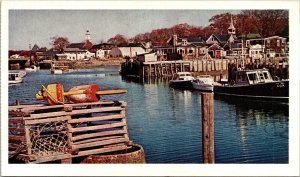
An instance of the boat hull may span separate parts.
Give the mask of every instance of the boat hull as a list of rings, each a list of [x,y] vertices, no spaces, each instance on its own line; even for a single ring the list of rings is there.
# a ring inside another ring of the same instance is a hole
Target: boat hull
[[[214,92],[215,94],[232,96],[242,97],[246,97],[260,99],[272,99],[284,101],[288,102],[289,92],[289,81],[273,81],[275,82],[261,83],[249,85],[232,85],[234,86],[224,85],[220,86],[218,85],[214,86]]]
[[[181,89],[192,89],[193,87],[192,82],[191,80],[183,81],[175,81],[177,80],[173,81],[171,80],[169,83],[170,87]]]
[[[214,92],[213,91],[213,85],[205,84],[204,84],[193,82],[192,85],[193,85],[193,89],[200,91]]]

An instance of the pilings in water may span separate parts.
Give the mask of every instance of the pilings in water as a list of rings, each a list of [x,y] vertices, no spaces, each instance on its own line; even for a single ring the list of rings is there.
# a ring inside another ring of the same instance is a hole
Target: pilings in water
[[[174,61],[165,61],[149,62],[145,62],[143,63],[143,67],[141,67],[142,71],[142,73],[141,71],[143,77],[158,77],[171,76],[175,73],[179,72],[190,71],[190,61],[176,60]]]
[[[230,61],[226,59],[196,59],[191,61],[191,71],[196,72],[209,72],[213,71],[222,72],[227,71],[228,67],[227,66]]]
[[[213,97],[213,93],[201,93],[201,99],[202,119],[202,149],[203,159],[203,163],[215,163],[214,144],[214,110]]]

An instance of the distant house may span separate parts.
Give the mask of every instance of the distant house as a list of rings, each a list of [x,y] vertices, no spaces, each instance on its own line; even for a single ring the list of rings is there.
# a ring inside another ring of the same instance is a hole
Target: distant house
[[[249,48],[249,57],[255,60],[255,59],[259,59],[263,58],[264,48],[264,46],[259,44],[255,44],[257,45],[251,45]]]
[[[90,52],[89,51],[85,49],[71,48],[65,48],[64,50],[64,54],[67,55],[67,59],[70,60],[79,60],[92,57],[95,57],[95,54]]]
[[[92,48],[88,51],[95,53],[95,57],[98,58],[108,58],[111,50],[114,46],[113,44],[103,43],[99,44],[97,44],[92,46]]]
[[[286,54],[287,44],[287,39],[283,37],[276,36],[272,36],[270,37],[264,38],[265,49],[266,51],[267,56],[274,54],[277,56],[285,55]]]
[[[145,53],[145,49],[140,46],[142,45],[134,43],[129,43],[131,44],[122,44],[117,47],[113,47],[110,52],[110,55],[113,57],[134,57],[138,55],[139,54]]]
[[[166,44],[168,45],[157,46],[153,46],[153,53],[154,51],[157,55],[159,60],[166,60],[169,53],[170,54],[174,52],[174,47],[171,45]]]
[[[72,48],[85,49],[84,47],[85,43],[83,42],[81,43],[71,43],[65,48]]]
[[[216,43],[212,44],[209,48],[208,46],[208,54],[213,58],[221,59],[224,55],[225,57],[224,53],[224,49],[221,47]]]
[[[55,59],[55,55],[61,53],[58,51],[53,49],[53,48],[49,50],[45,51],[47,52],[44,52],[43,56],[45,61],[46,60],[54,60]]]
[[[154,52],[149,52],[151,53],[146,53],[137,55],[137,60],[141,62],[153,62],[157,61],[157,54]]]
[[[173,46],[173,48],[172,52],[176,51],[175,52],[183,56],[190,56],[198,58],[199,56],[204,55],[205,55],[206,52],[206,48],[205,43],[202,38],[195,36],[183,37],[179,37],[175,34],[170,38],[169,38],[167,42],[169,46]],[[169,49],[171,49],[170,47]]]

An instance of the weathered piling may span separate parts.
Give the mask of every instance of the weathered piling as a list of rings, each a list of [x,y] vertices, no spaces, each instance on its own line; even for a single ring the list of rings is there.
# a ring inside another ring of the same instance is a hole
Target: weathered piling
[[[201,97],[202,117],[202,149],[203,159],[203,163],[215,163],[214,146],[214,112],[213,97],[213,93],[201,93]]]

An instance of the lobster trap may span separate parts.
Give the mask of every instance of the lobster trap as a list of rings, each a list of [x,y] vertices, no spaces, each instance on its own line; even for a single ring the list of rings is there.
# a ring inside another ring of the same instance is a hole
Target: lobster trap
[[[121,151],[130,148],[132,143],[129,139],[125,114],[125,102],[112,101],[106,102],[83,103],[73,104],[69,104],[48,106],[42,105],[22,105],[9,107],[9,158],[28,163],[50,163],[54,161],[60,161],[63,163],[72,163],[72,159],[77,157]]]

